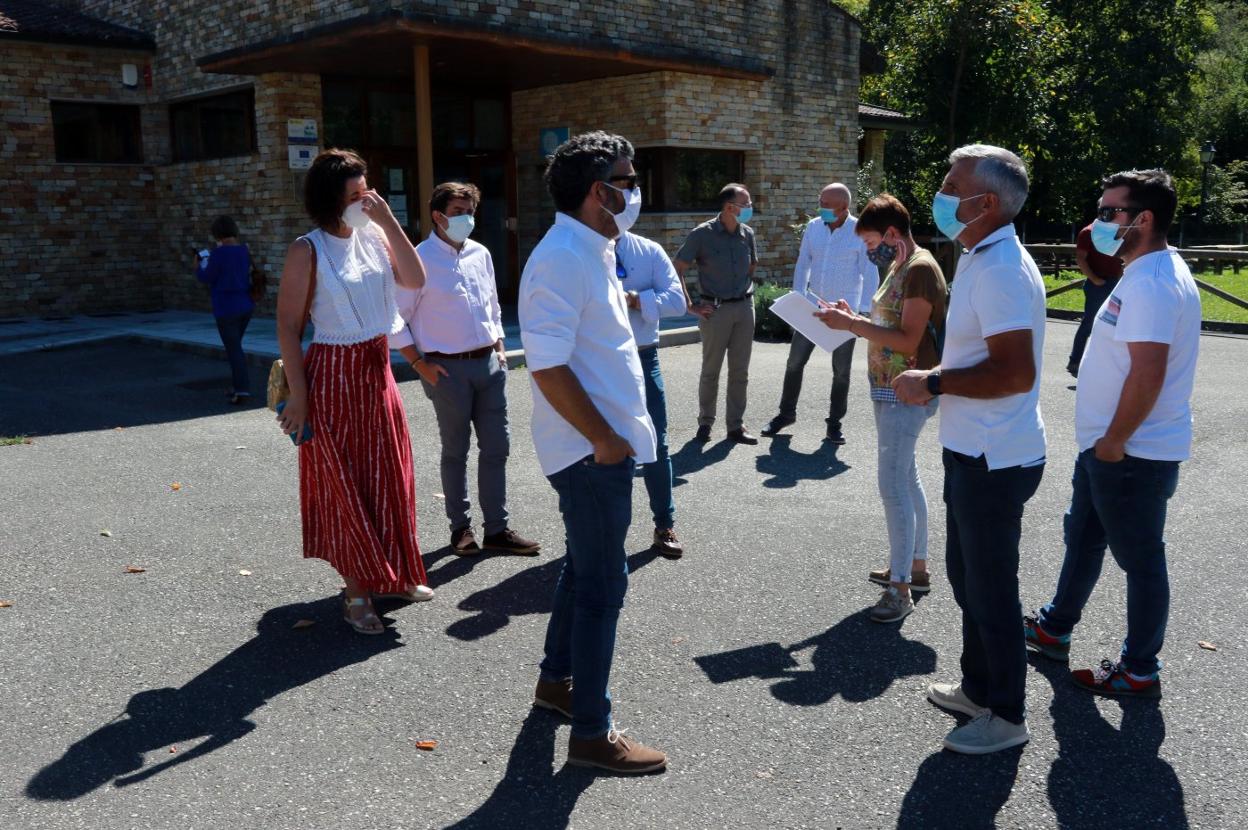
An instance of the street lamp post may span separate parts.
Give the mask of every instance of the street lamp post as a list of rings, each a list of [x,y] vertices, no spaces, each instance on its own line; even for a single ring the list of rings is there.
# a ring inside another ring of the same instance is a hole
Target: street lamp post
[[[1202,186],[1199,210],[1199,217],[1203,227],[1205,219],[1208,196],[1208,172],[1217,151],[1212,141],[1206,141],[1199,151],[1199,157],[1202,164]]]

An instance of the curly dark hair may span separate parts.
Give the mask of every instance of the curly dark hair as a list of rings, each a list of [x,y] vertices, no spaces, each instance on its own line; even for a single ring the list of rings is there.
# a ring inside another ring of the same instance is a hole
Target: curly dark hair
[[[1103,190],[1126,186],[1131,207],[1152,212],[1154,217],[1154,227],[1156,235],[1162,235],[1167,232],[1173,221],[1177,208],[1177,196],[1173,180],[1170,174],[1163,169],[1134,170],[1119,172],[1106,177],[1102,181]]]
[[[634,157],[634,149],[631,143],[621,136],[599,131],[594,131],[575,136],[560,145],[550,157],[545,176],[545,182],[558,211],[571,214],[579,210],[594,182],[606,180],[612,167],[621,159]]]
[[[217,240],[239,236],[239,228],[235,220],[231,217],[227,215],[222,215],[215,218],[210,227],[210,232],[213,238]]]
[[[318,154],[308,171],[304,184],[304,203],[307,214],[319,227],[335,229],[338,225],[343,209],[343,194],[347,181],[367,174],[367,165],[356,152],[345,149],[330,149]]]

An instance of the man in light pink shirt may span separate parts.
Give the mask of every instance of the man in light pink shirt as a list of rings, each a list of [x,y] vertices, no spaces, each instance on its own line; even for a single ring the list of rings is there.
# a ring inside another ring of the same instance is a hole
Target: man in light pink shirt
[[[427,272],[426,284],[418,290],[396,289],[396,300],[406,326],[390,338],[390,346],[401,351],[421,377],[422,388],[435,407],[442,445],[441,477],[453,551],[458,555],[476,555],[484,548],[522,555],[537,555],[541,546],[518,535],[508,527],[505,471],[510,445],[506,395],[506,360],[503,329],[491,256],[484,246],[468,238],[474,227],[474,213],[480,201],[480,191],[472,184],[452,182],[437,185],[430,200],[434,230],[416,249]],[[482,544],[478,544],[472,530],[467,479],[467,458],[474,428],[479,445],[478,486],[484,522]]]

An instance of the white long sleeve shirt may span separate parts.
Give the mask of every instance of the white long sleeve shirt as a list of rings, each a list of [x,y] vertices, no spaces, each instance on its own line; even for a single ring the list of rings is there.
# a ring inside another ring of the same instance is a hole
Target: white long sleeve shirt
[[[625,292],[638,291],[640,310],[630,308],[629,319],[635,340],[639,348],[658,343],[660,318],[682,316],[687,310],[684,294],[677,272],[662,246],[652,240],[627,232],[616,241],[617,277],[623,270],[622,287]]]
[[[812,219],[803,233],[793,279],[793,291],[800,293],[808,291],[832,303],[844,298],[856,310],[869,313],[874,292],[879,287],[878,270],[868,259],[866,246],[855,232],[857,218],[849,215],[840,227],[830,230],[821,218]]]
[[[557,213],[554,227],[550,228],[526,262],[521,282],[518,309],[526,361],[531,372],[567,365],[601,415],[633,448],[637,464],[655,462],[657,438],[646,407],[642,368],[629,323],[624,291],[616,274],[613,242],[565,213]],[[550,476],[593,454],[593,444],[553,409],[530,374],[533,398],[531,428],[538,460],[544,474]]]
[[[459,251],[433,233],[415,248],[426,270],[426,282],[422,288],[413,290],[397,287],[396,301],[405,326],[388,339],[393,350],[414,344],[421,352],[462,353],[492,345],[505,336],[491,257],[487,247],[468,239]]]

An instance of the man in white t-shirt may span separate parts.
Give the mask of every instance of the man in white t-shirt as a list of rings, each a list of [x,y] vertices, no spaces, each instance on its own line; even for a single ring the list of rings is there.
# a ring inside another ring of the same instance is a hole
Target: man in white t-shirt
[[[633,478],[636,465],[656,461],[656,435],[647,409],[642,368],[629,319],[625,293],[616,274],[615,241],[635,221],[641,202],[631,144],[621,136],[594,131],[571,138],[552,154],[545,179],[558,212],[554,223],[532,253],[523,271],[518,306],[522,338],[533,389],[532,433],[539,463],[558,495],[568,546],[554,596],[534,704],[567,716],[572,721],[567,762],[628,775],[664,769],[667,756],[619,733],[613,725],[608,684],[619,616],[628,583],[625,543],[631,519]]]
[[[939,394],[947,516],[946,564],[950,586],[963,615],[962,681],[930,685],[928,698],[942,708],[972,716],[973,721],[950,732],[943,746],[960,753],[984,754],[1019,745],[1030,739],[1025,717],[1026,652],[1019,617],[1021,610],[1018,581],[1019,545],[1024,506],[1037,489],[1044,469],[1046,438],[1038,400],[1045,322],[1045,294],[1040,272],[1016,235],[1012,223],[1026,198],[1030,181],[1024,163],[1011,151],[987,145],[969,145],[950,154],[951,167],[933,204],[933,217],[941,232],[965,246],[952,282],[941,365],[930,371],[906,371],[893,381],[898,401],[922,405]]]
[[[1167,504],[1177,487],[1179,463],[1189,457],[1192,434],[1191,402],[1202,317],[1197,287],[1179,253],[1167,247],[1167,233],[1178,205],[1171,175],[1160,169],[1117,173],[1106,178],[1091,239],[1101,253],[1120,256],[1126,265],[1123,276],[1097,314],[1080,367],[1076,403],[1076,438],[1080,451],[1074,468],[1072,501],[1065,518],[1065,556],[1054,599],[1034,617],[1023,618],[1028,648],[1062,662],[1068,661],[1071,635],[1098,580],[1107,545],[1127,576],[1127,635],[1118,660],[1071,672],[1073,683],[1098,695],[1160,697],[1159,657],[1168,617],[1169,593],[1164,537]]]

